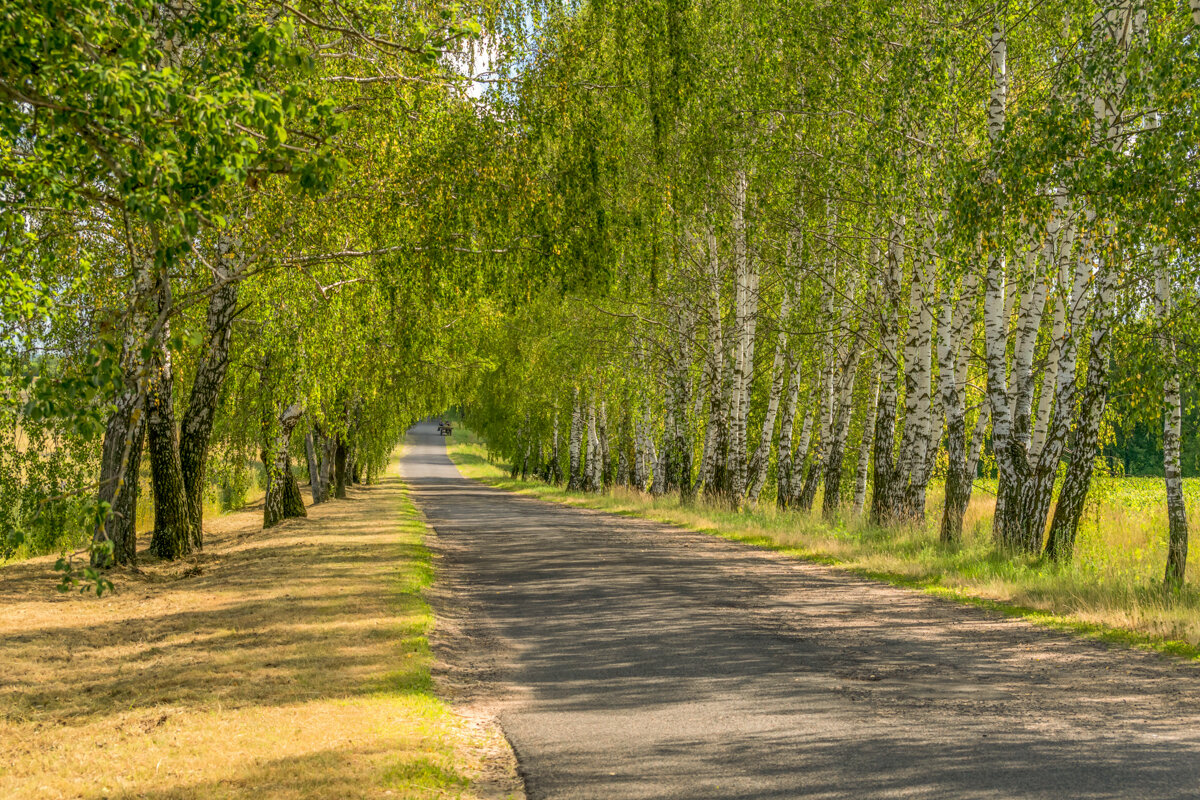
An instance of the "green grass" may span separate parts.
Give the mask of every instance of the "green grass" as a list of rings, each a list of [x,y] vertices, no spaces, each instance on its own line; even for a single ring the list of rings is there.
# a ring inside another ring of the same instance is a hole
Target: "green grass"
[[[1035,557],[1009,557],[996,552],[989,537],[994,506],[994,483],[980,482],[965,518],[963,544],[949,549],[937,541],[936,527],[941,515],[941,486],[930,487],[927,524],[882,529],[849,512],[833,523],[816,514],[765,507],[740,512],[699,502],[689,507],[682,507],[677,496],[654,498],[640,492],[617,488],[599,496],[569,491],[537,481],[511,480],[505,466],[489,459],[486,446],[469,431],[458,428],[448,444],[450,455],[464,475],[494,486],[541,499],[649,519],[777,551],[865,576],[1100,640],[1200,659],[1200,591],[1191,583],[1176,595],[1164,595],[1160,581],[1166,546],[1165,492],[1160,479],[1099,477],[1079,537],[1076,557],[1070,565],[1057,565]],[[1200,480],[1188,480],[1188,496],[1200,495]],[[1200,519],[1193,514],[1193,530]]]

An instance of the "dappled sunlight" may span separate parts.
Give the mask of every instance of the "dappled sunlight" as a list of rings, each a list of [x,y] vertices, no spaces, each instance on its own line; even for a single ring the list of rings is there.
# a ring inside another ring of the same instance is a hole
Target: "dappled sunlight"
[[[502,720],[528,764],[534,796],[554,796],[563,787],[604,785],[614,797],[653,797],[657,787],[672,786],[672,796],[689,798],[834,797],[1112,797],[1113,786],[1136,786],[1143,797],[1183,797],[1196,781],[1196,665],[1129,650],[1115,649],[810,562],[829,559],[946,597],[958,590],[979,597],[1046,590],[1054,602],[1063,600],[1061,575],[1039,576],[1038,561],[997,557],[984,536],[972,534],[957,548],[944,549],[919,525],[882,530],[852,518],[831,528],[818,515],[764,509],[742,512],[701,504],[685,509],[675,497],[650,498],[624,489],[591,496],[512,479],[484,459],[458,462],[463,473],[527,497],[455,478],[435,442],[420,454],[412,479],[414,495],[444,538],[461,543],[453,556],[486,626],[509,644],[512,662],[505,677],[522,691]],[[705,537],[629,517],[633,515],[720,535]]]
[[[142,570],[114,575],[118,593],[103,598],[58,596],[45,558],[5,568],[0,593],[6,611],[0,618],[0,754],[0,796],[17,798],[96,797],[161,798],[224,797],[380,797],[386,790],[404,798],[471,796],[467,777],[481,768],[469,748],[484,745],[432,696],[427,631],[433,619],[418,593],[430,575],[421,541],[423,528],[395,477],[378,486],[352,489],[350,500],[309,507],[309,516],[261,531],[261,507],[210,521],[205,553],[178,565],[161,564],[144,555]]]

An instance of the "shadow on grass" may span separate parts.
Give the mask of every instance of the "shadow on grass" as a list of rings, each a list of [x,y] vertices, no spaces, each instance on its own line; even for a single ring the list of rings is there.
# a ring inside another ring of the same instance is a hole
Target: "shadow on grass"
[[[350,499],[309,508],[309,516],[263,531],[255,509],[212,521],[205,553],[185,562],[165,565],[145,556],[142,570],[116,575],[117,595],[101,598],[56,595],[47,564],[30,562],[3,569],[0,578],[0,759],[17,767],[0,771],[0,796],[11,797],[99,796],[150,797],[374,797],[390,786],[404,797],[440,797],[465,785],[451,758],[449,715],[433,695],[427,634],[432,615],[419,593],[433,578],[428,554],[421,542],[424,528],[395,477],[378,486],[352,489]],[[91,766],[100,752],[109,756]]]

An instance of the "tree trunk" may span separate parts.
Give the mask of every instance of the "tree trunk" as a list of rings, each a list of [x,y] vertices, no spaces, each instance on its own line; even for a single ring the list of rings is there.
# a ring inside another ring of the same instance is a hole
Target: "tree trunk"
[[[191,521],[191,506],[183,478],[178,435],[174,417],[172,362],[166,343],[170,331],[164,323],[157,341],[150,345],[150,359],[147,432],[155,512],[155,524],[149,551],[162,559],[173,560],[191,554],[194,543]],[[159,274],[158,281],[159,314],[166,317],[172,302],[169,280],[166,274]]]
[[[335,436],[327,436],[320,434],[321,450],[320,468],[321,476],[321,490],[323,501],[328,501],[334,490],[336,456],[339,438]]]
[[[776,339],[776,347],[771,374],[772,378],[768,396],[768,402],[758,444],[750,461],[749,472],[749,487],[748,496],[751,503],[756,505],[766,480],[770,459],[771,444],[775,437],[775,423],[785,382],[789,380],[790,371],[787,367],[787,355],[788,343],[787,328],[792,302],[791,291],[785,289],[779,313],[779,328]]]
[[[1072,557],[1078,525],[1084,509],[1092,475],[1098,442],[1099,428],[1107,398],[1112,305],[1116,279],[1112,265],[1101,264],[1098,278],[1099,290],[1096,295],[1092,326],[1086,385],[1082,393],[1078,415],[1071,436],[1070,448],[1071,456],[1055,510],[1044,552],[1054,561],[1069,561]]]
[[[550,481],[555,486],[561,485],[562,479],[562,475],[560,459],[559,444],[560,430],[558,409],[556,404],[554,412],[553,423],[553,434],[551,450],[551,458]]]
[[[597,426],[597,435],[599,450],[599,461],[601,480],[601,485],[607,489],[612,483],[611,468],[611,453],[607,412],[607,400],[601,400],[598,413]]]
[[[746,201],[747,177],[744,170],[738,172],[735,183],[733,228],[736,283],[735,302],[735,344],[733,364],[732,400],[730,410],[729,448],[726,458],[726,468],[729,478],[730,502],[739,505],[746,491],[747,443],[747,429],[754,356],[759,280],[755,259],[748,252],[746,228]]]
[[[846,442],[848,438],[853,404],[853,391],[858,369],[860,350],[856,341],[850,341],[844,346],[841,360],[839,385],[835,388],[836,406],[833,412],[828,449],[824,466],[824,491],[822,512],[826,518],[833,518],[840,505],[842,476]]]
[[[581,451],[583,447],[583,425],[582,402],[579,387],[574,387],[574,392],[569,445],[568,491],[579,491],[584,489],[585,484],[581,459]]]
[[[1157,309],[1162,325],[1162,344],[1165,369],[1163,426],[1164,470],[1168,515],[1168,549],[1163,586],[1170,591],[1179,590],[1185,579],[1188,544],[1188,525],[1181,473],[1181,397],[1179,368],[1175,342],[1170,326],[1172,310],[1171,275],[1163,263],[1161,248],[1156,248],[1155,257],[1157,263],[1156,290]]]
[[[791,357],[789,357],[789,373],[787,395],[780,424],[780,431],[777,449],[776,502],[777,508],[786,509],[790,502],[790,490],[792,475],[794,426],[799,397],[801,374],[801,364],[791,364]]]
[[[907,519],[916,519],[924,507],[924,485],[921,480],[928,448],[931,424],[932,356],[933,317],[931,299],[933,288],[933,266],[921,247],[914,255],[910,289],[908,334],[905,345],[905,417],[897,463],[899,484],[896,488],[898,502],[894,510]],[[917,220],[923,220],[924,215],[919,215]]]
[[[894,501],[897,479],[894,452],[897,394],[896,384],[899,370],[897,347],[899,340],[898,326],[900,298],[900,281],[903,241],[904,221],[902,217],[893,220],[887,251],[882,294],[882,316],[880,338],[880,389],[875,422],[873,470],[870,521],[877,526],[891,522],[895,515]]]
[[[794,500],[795,504],[804,511],[811,510],[820,483],[831,434],[834,396],[833,368],[826,368],[824,384],[821,391],[822,397],[819,427],[812,457],[804,474],[804,481]],[[801,471],[793,470],[794,479],[799,477]]]
[[[109,506],[108,514],[95,530],[92,541],[96,544],[111,543],[111,558],[98,551],[92,552],[93,565],[99,567],[115,564],[136,564],[136,509],[139,492],[140,468],[146,425],[147,367],[141,354],[150,328],[154,304],[153,279],[147,260],[134,258],[135,271],[131,278],[134,309],[129,329],[125,332],[121,358],[121,367],[124,380],[123,390],[117,399],[116,406],[107,423],[103,442],[99,481],[98,502]]]
[[[860,514],[864,511],[871,449],[880,387],[878,374],[877,370],[872,373],[871,388],[864,414],[863,430],[857,456],[853,506],[856,514]]]
[[[334,497],[338,499],[347,499],[347,461],[348,449],[343,437],[339,434],[336,439],[333,462],[333,475]]]
[[[699,482],[704,488],[705,496],[715,496],[723,493],[724,489],[717,480],[717,470],[721,457],[721,447],[727,411],[725,404],[725,374],[729,361],[726,356],[721,305],[721,284],[720,265],[715,235],[710,227],[707,231],[707,244],[709,256],[709,296],[708,304],[709,348],[706,354],[707,367],[709,411],[701,460]]]
[[[321,503],[325,500],[321,477],[321,469],[318,459],[316,445],[314,439],[314,432],[311,428],[305,435],[305,449],[307,465],[309,476],[311,498],[314,505]]]
[[[587,411],[587,443],[585,469],[586,478],[585,485],[585,490],[592,493],[600,493],[602,486],[600,458],[600,447],[597,432],[597,414],[594,399],[589,399]]]
[[[618,438],[618,447],[616,477],[616,485],[624,487],[631,484],[631,474],[629,458],[629,435],[631,424],[631,417],[628,403],[623,403]]]
[[[219,287],[210,298],[207,315],[204,355],[198,368],[180,428],[180,456],[182,476],[190,505],[193,546],[198,549],[203,546],[203,494],[206,476],[206,466],[212,430],[228,366],[233,320],[237,309],[238,283],[230,281]],[[228,252],[218,252],[218,264],[224,265]],[[222,267],[218,280],[229,280]],[[218,247],[228,247],[228,241],[221,237]]]
[[[139,491],[139,478],[145,428],[145,412],[143,399],[136,386],[129,388],[117,399],[117,406],[107,423],[103,444],[98,501],[109,504],[109,512],[94,534],[93,541],[97,543],[110,542],[112,547],[111,560],[99,554],[93,555],[93,566],[124,565],[136,565],[136,508]]]
[[[267,478],[263,528],[269,528],[288,517],[307,515],[290,462],[289,444],[292,431],[303,415],[303,407],[295,402],[279,415],[275,429],[265,431],[269,440],[262,450],[262,458]]]
[[[648,440],[649,420],[650,413],[648,402],[643,399],[641,411],[639,418],[635,423],[635,449],[633,469],[633,484],[640,493],[646,491],[649,475],[649,465],[650,461]]]
[[[943,317],[945,324],[939,326],[940,349],[939,354],[939,380],[947,433],[947,473],[945,481],[945,494],[939,539],[944,544],[955,544],[961,541],[962,522],[971,493],[974,476],[969,470],[974,464],[968,457],[968,444],[966,436],[966,394],[970,347],[975,325],[974,307],[979,285],[978,272],[972,268],[964,277],[956,304],[946,303]]]

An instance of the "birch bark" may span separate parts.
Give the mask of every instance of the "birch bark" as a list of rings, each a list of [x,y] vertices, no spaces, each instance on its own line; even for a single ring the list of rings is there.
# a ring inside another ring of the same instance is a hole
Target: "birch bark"
[[[770,457],[771,444],[775,437],[775,424],[785,380],[790,379],[787,364],[788,339],[787,328],[792,305],[791,289],[785,289],[778,316],[779,324],[776,340],[776,348],[771,372],[772,378],[769,390],[768,400],[758,444],[750,461],[748,498],[753,505],[757,503],[766,480]]]
[[[792,470],[794,461],[793,446],[793,437],[795,417],[799,397],[801,377],[801,364],[789,364],[789,380],[787,394],[780,425],[780,434],[777,449],[776,506],[782,509],[789,507],[791,495]]]
[[[746,489],[747,425],[754,353],[758,295],[758,277],[756,260],[748,253],[746,223],[746,203],[747,177],[745,171],[741,169],[735,179],[733,232],[736,281],[735,294],[735,310],[736,340],[734,356],[729,450],[726,461],[726,469],[729,476],[731,503],[739,505]]]
[[[875,417],[877,411],[880,388],[878,368],[872,372],[871,388],[863,422],[863,431],[859,446],[857,457],[853,506],[856,514],[862,514],[865,505],[871,448],[874,433]]]
[[[1183,585],[1186,571],[1189,532],[1181,473],[1181,433],[1182,421],[1179,367],[1174,338],[1169,324],[1172,313],[1172,295],[1171,276],[1164,262],[1161,248],[1155,248],[1154,256],[1156,264],[1156,304],[1162,330],[1162,351],[1165,368],[1163,415],[1164,474],[1166,487],[1168,515],[1168,550],[1164,576],[1164,588],[1176,590]]]
[[[987,387],[992,423],[992,439],[1000,483],[1012,480],[1014,465],[1011,456],[1011,418],[1007,390],[1008,379],[1006,358],[1008,319],[1005,313],[1006,266],[1001,232],[995,230],[985,241],[987,269],[984,285],[985,360],[987,372]],[[999,160],[1001,139],[1005,126],[1007,87],[1007,37],[1003,26],[997,20],[990,39],[992,89],[987,111],[987,131],[993,150],[993,159]],[[993,527],[994,537],[999,545],[1007,547],[1008,543],[1004,535],[1004,513],[998,510]],[[994,185],[998,179],[994,166],[986,179]]]
[[[894,506],[895,486],[897,482],[894,448],[899,361],[897,348],[899,341],[898,329],[904,221],[902,216],[893,219],[886,252],[881,291],[880,352],[880,384],[875,423],[872,493],[870,519],[872,524],[881,525],[893,521],[895,510]]]
[[[153,324],[154,282],[149,259],[134,253],[132,257],[131,294],[134,300],[129,327],[124,336],[120,360],[123,386],[107,423],[102,448],[98,495],[98,502],[108,504],[110,511],[94,532],[93,543],[111,543],[111,563],[136,565],[136,510],[139,491],[139,477],[146,423],[147,367],[142,353]],[[98,553],[93,555],[94,566],[109,566],[109,558]]]
[[[583,419],[580,390],[577,385],[573,390],[572,418],[568,448],[569,459],[568,470],[568,491],[578,491],[584,489],[583,466],[581,462],[581,452],[583,445]]]
[[[166,342],[170,334],[166,320],[172,306],[171,286],[165,270],[160,270],[156,278],[156,293],[158,300],[158,313],[163,321],[159,327],[160,332],[150,346],[147,433],[155,511],[155,525],[149,548],[153,554],[168,561],[188,555],[194,549],[190,513],[190,505],[183,477],[179,446],[179,437],[174,417],[172,358]]]

